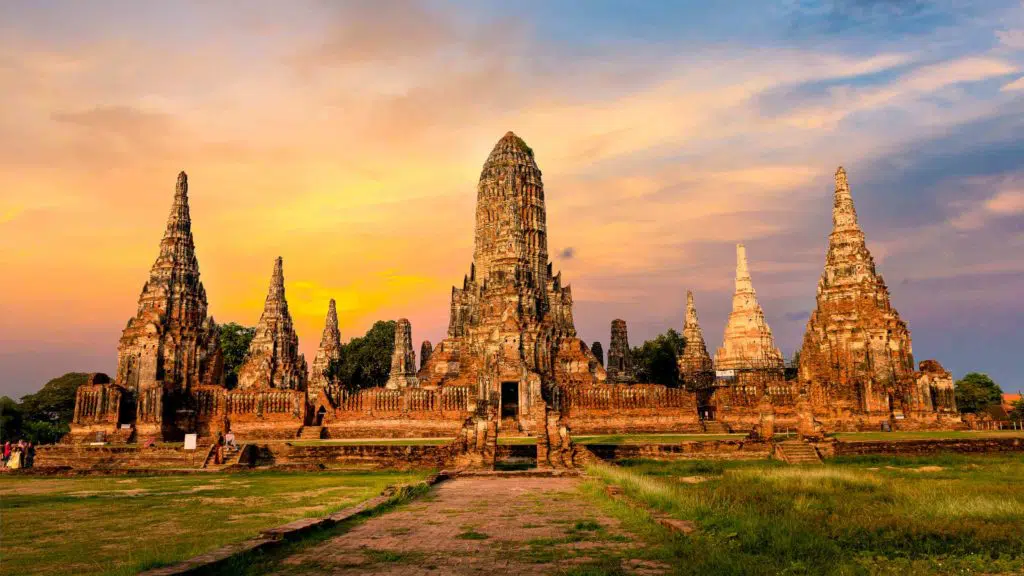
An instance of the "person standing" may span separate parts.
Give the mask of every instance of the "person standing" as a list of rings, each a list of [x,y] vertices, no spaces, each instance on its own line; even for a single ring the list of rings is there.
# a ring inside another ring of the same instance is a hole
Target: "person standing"
[[[28,442],[25,450],[24,463],[24,468],[30,468],[33,466],[35,454],[35,447],[32,442]]]
[[[21,448],[16,446],[13,450],[7,465],[11,469],[17,469],[21,468],[22,460],[22,452]]]
[[[12,450],[12,446],[9,440],[5,442],[3,448],[2,457],[3,461],[3,465],[6,466],[8,461],[10,458]]]

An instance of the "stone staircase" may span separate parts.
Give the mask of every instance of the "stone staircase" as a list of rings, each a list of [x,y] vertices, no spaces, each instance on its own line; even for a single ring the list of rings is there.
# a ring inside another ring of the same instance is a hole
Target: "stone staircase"
[[[223,448],[223,459],[221,464],[215,464],[215,446],[211,446],[206,459],[202,467],[206,469],[210,469],[219,470],[237,464],[242,452],[242,447],[238,445],[225,445]]]
[[[805,441],[800,439],[782,441],[775,444],[775,451],[776,457],[790,464],[822,464],[822,460],[814,447]]]
[[[731,432],[728,426],[724,422],[703,420],[702,425],[705,433],[722,434],[727,434]]]
[[[323,426],[303,426],[298,435],[298,439],[309,440],[317,440],[323,438]]]

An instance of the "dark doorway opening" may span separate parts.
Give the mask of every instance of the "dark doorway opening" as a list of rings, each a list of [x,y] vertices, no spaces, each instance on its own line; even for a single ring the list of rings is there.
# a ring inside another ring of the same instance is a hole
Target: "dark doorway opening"
[[[501,419],[510,418],[514,419],[518,417],[519,391],[519,382],[503,382],[501,385],[501,406],[500,415]]]
[[[315,422],[314,426],[322,426],[324,417],[326,413],[325,407],[321,406],[316,413]]]

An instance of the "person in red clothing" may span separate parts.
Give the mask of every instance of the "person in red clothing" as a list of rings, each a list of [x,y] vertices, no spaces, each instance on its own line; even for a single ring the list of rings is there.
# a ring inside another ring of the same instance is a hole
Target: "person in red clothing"
[[[10,441],[6,441],[3,447],[3,451],[2,455],[3,459],[3,464],[6,466],[8,460],[9,460],[12,450],[12,446]]]

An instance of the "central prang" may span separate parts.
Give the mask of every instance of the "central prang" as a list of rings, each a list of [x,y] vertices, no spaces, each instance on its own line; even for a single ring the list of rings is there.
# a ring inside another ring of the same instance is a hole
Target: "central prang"
[[[605,381],[605,371],[583,342],[577,338],[572,315],[571,287],[562,285],[560,274],[554,275],[548,258],[544,188],[532,149],[510,131],[496,145],[483,166],[477,190],[474,260],[461,288],[453,287],[447,337],[437,346],[418,374],[421,386],[429,388],[453,385],[475,387],[478,400],[501,408],[502,424],[527,432],[533,428],[539,404],[552,398],[554,388],[576,384],[591,384]]]

